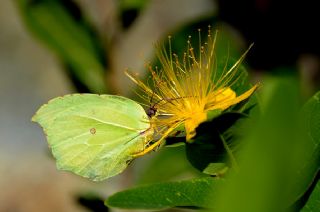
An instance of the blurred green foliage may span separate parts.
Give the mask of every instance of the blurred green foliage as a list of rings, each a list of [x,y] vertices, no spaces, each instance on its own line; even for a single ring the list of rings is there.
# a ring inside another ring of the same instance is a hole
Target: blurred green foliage
[[[251,122],[247,123],[247,136],[241,141],[245,144],[239,156],[239,162],[241,170],[232,174],[229,179],[228,185],[217,194],[217,199],[213,204],[215,211],[284,211],[290,206],[289,204],[294,199],[287,199],[291,196],[292,188],[291,179],[296,177],[295,169],[297,170],[296,158],[294,154],[296,146],[300,146],[304,141],[299,133],[297,121],[298,105],[297,84],[292,80],[286,79],[280,80],[274,79],[265,81],[262,97],[264,110],[262,116]],[[286,105],[290,105],[289,109]]]
[[[213,189],[217,189],[223,185],[223,180],[221,180],[210,178],[200,178],[196,179],[174,182],[156,183],[154,184],[146,185],[120,192],[113,195],[106,200],[105,204],[111,207],[116,207],[134,209],[163,209],[175,207],[184,207],[203,208],[207,207],[210,200],[207,194]]]
[[[126,29],[130,28],[131,24],[134,23],[135,19],[138,17],[141,12],[149,2],[149,0],[119,0],[118,2],[121,20],[122,25],[124,29]]]
[[[86,24],[83,16],[76,17],[72,15],[72,10],[78,10],[74,4],[70,7],[62,1],[43,0],[39,1],[29,0],[18,0],[17,4],[24,21],[32,33],[55,52],[62,61],[69,69],[72,76],[84,86],[92,92],[97,93],[105,93],[107,90],[104,74],[106,68],[105,65],[105,54],[102,49],[103,49],[98,36],[94,34],[94,30],[87,24]]]

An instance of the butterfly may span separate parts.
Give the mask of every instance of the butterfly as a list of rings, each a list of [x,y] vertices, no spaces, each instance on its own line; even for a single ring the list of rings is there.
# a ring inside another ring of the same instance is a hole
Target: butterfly
[[[134,158],[141,154],[152,139],[153,133],[153,129],[150,123],[149,118],[142,106],[134,101],[124,97],[112,95],[82,94],[72,94],[53,99],[39,109],[33,117],[32,121],[39,123],[45,132],[49,146],[56,161],[57,168],[61,170],[66,170],[95,181],[100,181],[118,174],[122,172]]]

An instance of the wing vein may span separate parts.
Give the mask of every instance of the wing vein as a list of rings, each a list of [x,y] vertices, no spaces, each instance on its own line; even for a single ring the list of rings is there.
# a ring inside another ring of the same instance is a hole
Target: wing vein
[[[51,145],[52,148],[56,148],[64,144],[65,144],[71,140],[74,140],[81,137],[85,135],[88,135],[89,133],[90,132],[85,132],[85,133],[78,135],[77,136],[68,138],[59,143],[58,143],[55,145]]]
[[[143,129],[137,129],[122,125],[110,122],[109,122],[93,117],[81,115],[76,115],[83,118],[91,119],[101,123],[113,126],[122,128],[133,131],[138,131]]]
[[[102,148],[89,160],[79,169],[81,170],[78,170],[79,173],[86,169],[94,160],[99,159],[104,159],[107,157],[103,156],[105,157],[100,157],[100,154],[106,151],[104,150],[109,146],[102,145]],[[118,139],[116,139],[113,143],[117,141],[122,140],[126,140],[126,138],[130,139],[128,138],[132,136],[126,136],[125,139],[124,138]],[[116,157],[118,157],[122,154],[120,153],[119,155],[118,153]],[[89,146],[88,148],[90,148]]]

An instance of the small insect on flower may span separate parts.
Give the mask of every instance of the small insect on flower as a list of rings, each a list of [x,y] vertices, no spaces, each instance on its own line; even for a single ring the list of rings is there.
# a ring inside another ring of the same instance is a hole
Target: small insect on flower
[[[244,53],[229,69],[218,70],[217,62],[215,58],[215,51],[217,36],[217,32],[212,37],[209,26],[208,35],[208,41],[202,45],[200,30],[199,31],[199,49],[196,53],[191,44],[190,35],[187,44],[187,49],[182,58],[182,59],[172,52],[171,45],[171,38],[169,35],[169,53],[164,46],[157,45],[157,56],[162,66],[162,70],[154,69],[150,66],[149,68],[152,78],[152,86],[145,84],[134,75],[128,72],[125,73],[142,89],[144,94],[140,96],[147,102],[151,97],[156,103],[149,111],[153,113],[149,117],[152,127],[161,137],[155,142],[148,146],[141,152],[135,156],[143,155],[152,150],[163,143],[164,139],[176,131],[178,127],[184,126],[187,142],[191,140],[196,134],[195,129],[203,122],[207,120],[207,115],[209,111],[218,110],[225,110],[234,105],[250,97],[257,88],[258,84],[253,86],[245,92],[238,94],[231,88],[240,78],[239,67],[252,45]]]

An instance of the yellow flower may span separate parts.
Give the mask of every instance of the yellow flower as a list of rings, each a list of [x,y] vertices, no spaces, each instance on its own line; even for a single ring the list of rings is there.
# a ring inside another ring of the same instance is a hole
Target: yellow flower
[[[163,46],[158,45],[157,56],[162,66],[161,70],[149,68],[152,75],[152,81],[150,86],[142,82],[135,76],[127,72],[125,73],[145,92],[141,97],[145,100],[155,102],[149,109],[151,113],[149,115],[151,124],[160,136],[160,139],[154,143],[146,147],[145,151],[137,154],[137,156],[143,155],[155,148],[168,136],[176,131],[177,127],[184,125],[187,142],[195,136],[195,129],[203,122],[207,120],[207,112],[214,110],[224,110],[250,97],[259,85],[255,85],[244,93],[238,95],[230,88],[239,78],[238,68],[250,48],[249,48],[231,68],[223,70],[222,74],[218,74],[217,69],[217,64],[215,58],[215,48],[217,33],[212,38],[209,27],[208,40],[203,46],[201,43],[201,36],[199,36],[199,52],[197,57],[189,39],[187,43],[187,50],[184,54],[182,60],[175,54],[171,53],[171,40],[169,36],[169,54]]]

